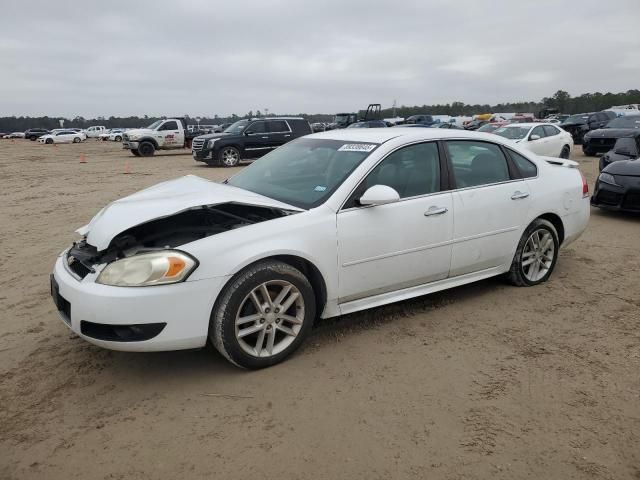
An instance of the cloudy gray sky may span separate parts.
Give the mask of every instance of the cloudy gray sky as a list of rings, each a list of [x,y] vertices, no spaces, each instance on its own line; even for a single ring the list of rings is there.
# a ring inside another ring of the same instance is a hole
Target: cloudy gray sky
[[[84,116],[189,114],[193,116],[236,113],[242,115],[251,110],[287,113],[326,113],[363,108],[369,103],[414,105],[451,102],[484,103],[539,99],[563,88],[573,95],[597,91],[623,91],[640,86],[640,0],[510,0],[476,1],[408,0],[396,1],[355,0],[131,1],[3,1],[0,10],[0,115],[43,115]]]

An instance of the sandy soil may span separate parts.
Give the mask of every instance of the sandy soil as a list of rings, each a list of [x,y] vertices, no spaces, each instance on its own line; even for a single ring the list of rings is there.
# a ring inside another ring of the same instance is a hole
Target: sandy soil
[[[265,371],[247,372],[232,367],[209,347],[203,350],[152,354],[129,354],[101,350],[73,336],[59,320],[49,296],[48,278],[55,256],[73,240],[73,229],[86,223],[105,203],[163,180],[190,173],[220,181],[232,171],[199,166],[187,155],[168,154],[147,159],[134,158],[112,143],[94,142],[54,147],[20,140],[0,142],[0,242],[4,256],[0,270],[0,479],[302,478],[531,479],[640,479],[640,219],[593,210],[590,226],[581,239],[562,252],[556,271],[548,283],[528,290],[511,287],[496,279],[367,312],[319,323],[308,343],[290,361]],[[592,186],[597,172],[596,161],[575,155]],[[86,154],[87,163],[79,163],[80,154]]]

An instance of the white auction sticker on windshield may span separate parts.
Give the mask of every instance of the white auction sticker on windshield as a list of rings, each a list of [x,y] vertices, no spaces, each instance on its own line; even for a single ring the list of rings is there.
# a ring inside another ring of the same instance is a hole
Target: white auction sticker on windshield
[[[376,148],[377,144],[344,144],[337,150],[339,151],[362,152],[370,152]]]

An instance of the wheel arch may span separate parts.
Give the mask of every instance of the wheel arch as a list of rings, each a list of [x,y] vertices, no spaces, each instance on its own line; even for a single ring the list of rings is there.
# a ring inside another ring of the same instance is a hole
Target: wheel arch
[[[145,142],[149,142],[153,144],[155,149],[159,149],[159,146],[156,140],[152,137],[144,137],[137,141],[138,143],[139,144]]]
[[[543,219],[548,221],[553,224],[558,234],[558,241],[561,246],[563,242],[565,237],[565,229],[561,217],[554,213],[549,212],[538,216],[537,218]]]
[[[326,306],[328,295],[326,282],[324,277],[319,268],[313,262],[308,259],[298,255],[287,253],[275,254],[255,259],[244,265],[232,274],[221,288],[222,292],[235,278],[247,269],[261,262],[272,260],[277,260],[287,264],[299,270],[304,274],[311,284],[316,302],[316,315],[320,318]]]

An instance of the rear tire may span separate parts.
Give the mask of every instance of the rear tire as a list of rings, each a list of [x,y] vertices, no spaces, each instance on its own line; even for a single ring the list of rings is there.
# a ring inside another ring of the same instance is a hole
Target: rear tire
[[[130,150],[133,155],[137,157],[140,157],[140,154],[138,150],[136,149],[132,149]]]
[[[584,147],[583,145],[583,152],[585,156],[596,156],[596,155],[595,151],[587,147]]]
[[[73,139],[73,143],[80,143],[81,141],[80,137],[76,137]]]
[[[562,149],[560,154],[560,158],[565,159],[569,159],[570,153],[571,150],[569,145],[565,145]]]
[[[145,157],[149,157],[154,155],[155,151],[155,147],[151,142],[145,141],[139,144],[138,148],[139,156]]]
[[[311,330],[316,311],[315,298],[310,282],[299,270],[283,262],[272,260],[266,260],[249,267],[232,278],[219,296],[210,318],[209,337],[216,349],[231,362],[240,367],[250,369],[260,369],[279,363],[289,356],[300,346]]]
[[[33,141],[37,140],[38,137],[33,135],[29,137],[29,140]]]
[[[122,137],[120,136],[116,136],[115,139],[116,142],[120,142],[122,141]]]
[[[520,240],[509,271],[506,276],[509,282],[518,287],[537,285],[546,281],[552,273],[558,258],[559,244],[558,235],[556,229],[552,223],[539,217],[527,227]]]

